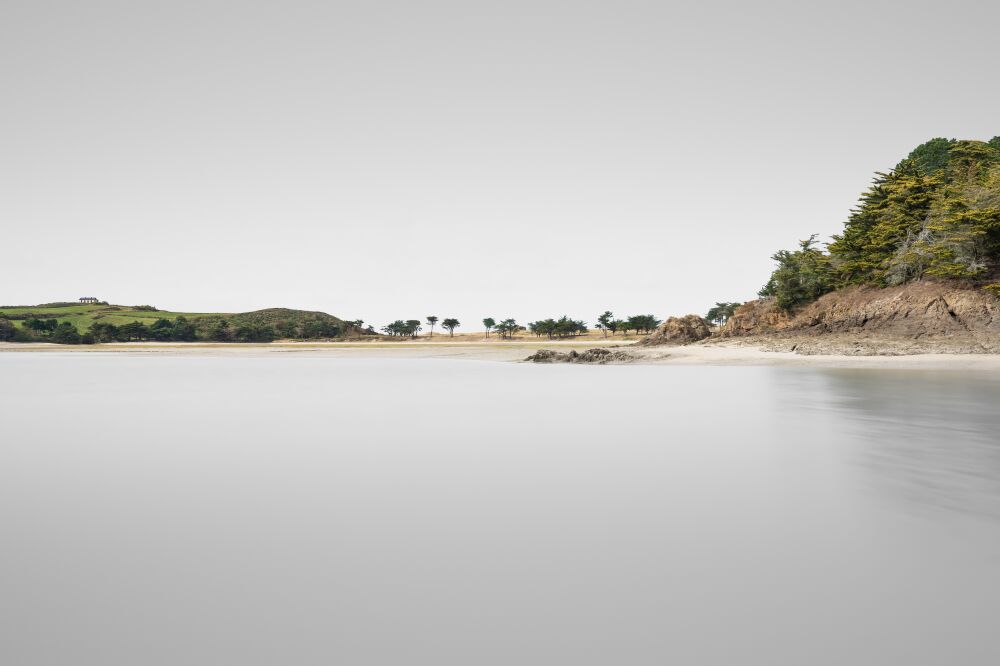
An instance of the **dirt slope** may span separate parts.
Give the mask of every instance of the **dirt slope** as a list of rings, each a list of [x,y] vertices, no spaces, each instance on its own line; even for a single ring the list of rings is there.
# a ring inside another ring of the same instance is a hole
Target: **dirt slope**
[[[771,301],[754,301],[741,306],[717,336],[724,338],[765,338],[773,348],[792,349],[804,353],[903,354],[937,352],[1000,352],[1000,298],[980,289],[939,282],[922,281],[891,288],[852,287],[828,294],[791,315],[781,312]]]

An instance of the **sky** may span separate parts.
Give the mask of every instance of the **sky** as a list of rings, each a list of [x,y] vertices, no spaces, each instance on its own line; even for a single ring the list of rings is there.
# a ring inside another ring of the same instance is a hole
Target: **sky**
[[[279,306],[318,310],[380,326],[396,318],[455,317],[473,331],[484,316],[530,320],[566,314],[593,323],[599,313],[675,315],[704,312],[716,301],[751,300],[772,270],[771,254],[813,234],[835,234],[875,171],[889,169],[917,145],[933,137],[988,139],[1000,133],[1000,40],[995,39],[1000,7],[984,2],[844,2],[436,1],[61,2],[0,0],[0,304],[30,304],[95,296],[119,304],[150,304],[169,310],[234,312]]]

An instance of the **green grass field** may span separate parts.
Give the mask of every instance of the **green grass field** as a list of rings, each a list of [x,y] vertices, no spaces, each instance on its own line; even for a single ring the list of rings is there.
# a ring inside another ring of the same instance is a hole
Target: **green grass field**
[[[67,321],[74,325],[81,332],[86,331],[95,320],[120,326],[135,321],[151,324],[160,318],[172,320],[182,315],[191,320],[201,317],[225,315],[229,313],[189,313],[162,311],[137,310],[134,306],[94,305],[44,306],[31,306],[8,308],[0,308],[0,315],[6,315],[11,318],[16,326],[21,327],[27,317],[55,318],[59,321]]]

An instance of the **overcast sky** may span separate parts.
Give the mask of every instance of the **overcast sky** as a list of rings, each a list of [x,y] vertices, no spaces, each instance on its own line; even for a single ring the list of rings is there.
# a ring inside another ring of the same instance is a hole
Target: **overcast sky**
[[[390,319],[456,316],[471,330],[484,316],[531,319],[566,314],[592,322],[606,308],[619,314],[704,312],[714,301],[751,299],[771,271],[770,254],[812,233],[834,234],[875,170],[888,169],[916,145],[935,136],[987,139],[1000,133],[998,9],[990,2],[750,2],[520,1],[190,2],[0,1],[0,303],[23,304],[96,296],[117,303],[193,311],[242,311],[272,306],[316,309],[381,325]]]

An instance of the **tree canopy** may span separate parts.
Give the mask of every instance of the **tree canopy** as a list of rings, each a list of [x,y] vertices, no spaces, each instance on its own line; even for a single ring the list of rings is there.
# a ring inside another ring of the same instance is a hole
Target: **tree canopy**
[[[843,232],[834,236],[826,251],[819,249],[815,235],[800,243],[799,250],[775,252],[776,269],[760,295],[774,298],[779,306],[788,310],[809,302],[830,291],[851,284],[892,286],[923,278],[958,279],[990,288],[1000,275],[1000,136],[988,142],[935,138],[917,147],[889,173],[878,173],[846,220]]]

